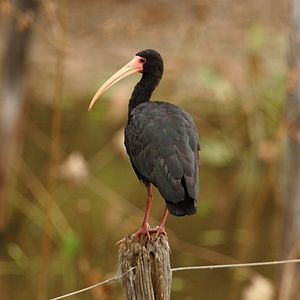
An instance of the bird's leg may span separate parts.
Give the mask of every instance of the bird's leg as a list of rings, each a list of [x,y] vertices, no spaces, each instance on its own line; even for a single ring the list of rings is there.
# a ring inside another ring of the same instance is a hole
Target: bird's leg
[[[146,230],[147,232],[148,230],[148,222],[147,224],[148,219],[151,209],[153,201],[153,197],[151,185],[149,183],[149,186],[147,186],[147,202],[146,209],[143,221],[141,228]]]
[[[139,238],[141,236],[139,235],[146,234],[148,239],[149,241],[150,239],[150,235],[148,225],[148,219],[152,205],[153,199],[152,189],[150,183],[148,187],[147,185],[147,201],[146,208],[143,221],[141,226],[139,230],[135,233],[134,232],[134,236]]]
[[[162,234],[166,234],[165,227],[165,225],[169,212],[168,208],[166,207],[164,211],[164,212],[161,223],[160,224],[157,230],[155,237],[156,239],[162,232]]]

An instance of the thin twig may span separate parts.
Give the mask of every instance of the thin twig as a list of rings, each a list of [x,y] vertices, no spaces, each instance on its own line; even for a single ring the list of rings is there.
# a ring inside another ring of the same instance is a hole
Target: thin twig
[[[291,259],[289,260],[271,261],[263,262],[243,263],[227,264],[213,265],[195,266],[185,267],[181,267],[171,268],[172,272],[188,270],[210,269],[232,268],[245,267],[261,266],[276,265],[283,264],[296,263],[300,263],[300,259]]]
[[[123,274],[106,280],[95,284],[91,286],[75,291],[64,295],[49,299],[50,300],[57,300],[69,297],[94,288],[105,284],[120,280],[121,279],[127,274],[136,268],[137,267],[133,267],[131,268]]]
[[[248,267],[261,266],[278,265],[281,264],[300,263],[300,259],[288,259],[290,260],[269,261],[263,262],[241,263],[230,264],[210,265],[196,266],[184,267],[180,267],[172,268],[171,271],[174,272],[188,270],[210,269],[210,270],[214,269],[229,268]],[[73,292],[57,297],[49,299],[50,300],[57,300],[66,298],[94,288],[105,284],[120,280],[121,279],[127,274],[136,268],[137,267],[133,267],[123,274],[106,280],[93,285]]]
[[[65,33],[62,18],[63,7],[61,5],[53,14],[49,15],[50,26],[52,26],[54,38],[61,47],[55,49],[56,51],[55,77],[54,86],[54,95],[52,103],[51,137],[50,145],[49,162],[47,177],[47,189],[50,195],[46,202],[45,209],[46,216],[41,245],[41,265],[38,283],[37,286],[37,296],[38,300],[47,298],[45,296],[48,284],[49,268],[49,260],[52,244],[49,234],[52,230],[51,216],[54,210],[55,204],[55,194],[57,187],[57,180],[58,168],[60,160],[62,115],[61,106],[64,78],[65,45]],[[54,1],[52,0],[48,0],[49,4],[55,6]]]

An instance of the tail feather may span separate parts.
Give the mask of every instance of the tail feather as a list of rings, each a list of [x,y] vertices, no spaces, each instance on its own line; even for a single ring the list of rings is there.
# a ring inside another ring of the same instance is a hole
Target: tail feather
[[[186,195],[184,201],[181,201],[177,203],[169,202],[167,200],[166,204],[169,211],[172,215],[179,216],[191,215],[196,213],[196,200],[192,198],[187,194]]]
[[[184,189],[185,193],[183,201],[175,202],[167,201],[166,199],[166,204],[168,209],[170,213],[176,216],[180,216],[191,215],[196,213],[196,206],[197,200],[191,197],[190,196],[187,189],[186,182],[184,177],[182,177],[181,182],[182,185]]]

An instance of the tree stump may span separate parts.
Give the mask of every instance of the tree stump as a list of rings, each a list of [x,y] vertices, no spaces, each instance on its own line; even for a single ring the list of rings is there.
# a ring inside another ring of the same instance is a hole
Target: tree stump
[[[119,242],[119,257],[120,267],[122,274],[128,272],[122,279],[123,286],[126,300],[170,300],[172,274],[170,264],[170,249],[167,237],[165,234],[161,234],[155,239],[155,234],[151,234],[149,242],[144,235],[139,241],[130,236],[126,237]],[[131,271],[128,271],[132,268],[135,268]]]

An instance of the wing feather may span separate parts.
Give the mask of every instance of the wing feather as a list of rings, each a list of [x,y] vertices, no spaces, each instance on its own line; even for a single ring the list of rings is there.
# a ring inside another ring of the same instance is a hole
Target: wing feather
[[[185,112],[174,105],[162,102],[147,102],[136,107],[132,112],[125,130],[125,145],[135,171],[140,180],[147,184],[152,183],[157,187],[164,198],[168,202],[177,203],[184,200],[186,191],[192,199],[197,199],[199,191],[198,184],[198,175],[199,143],[197,133],[192,118]],[[182,184],[184,178],[185,185]]]

